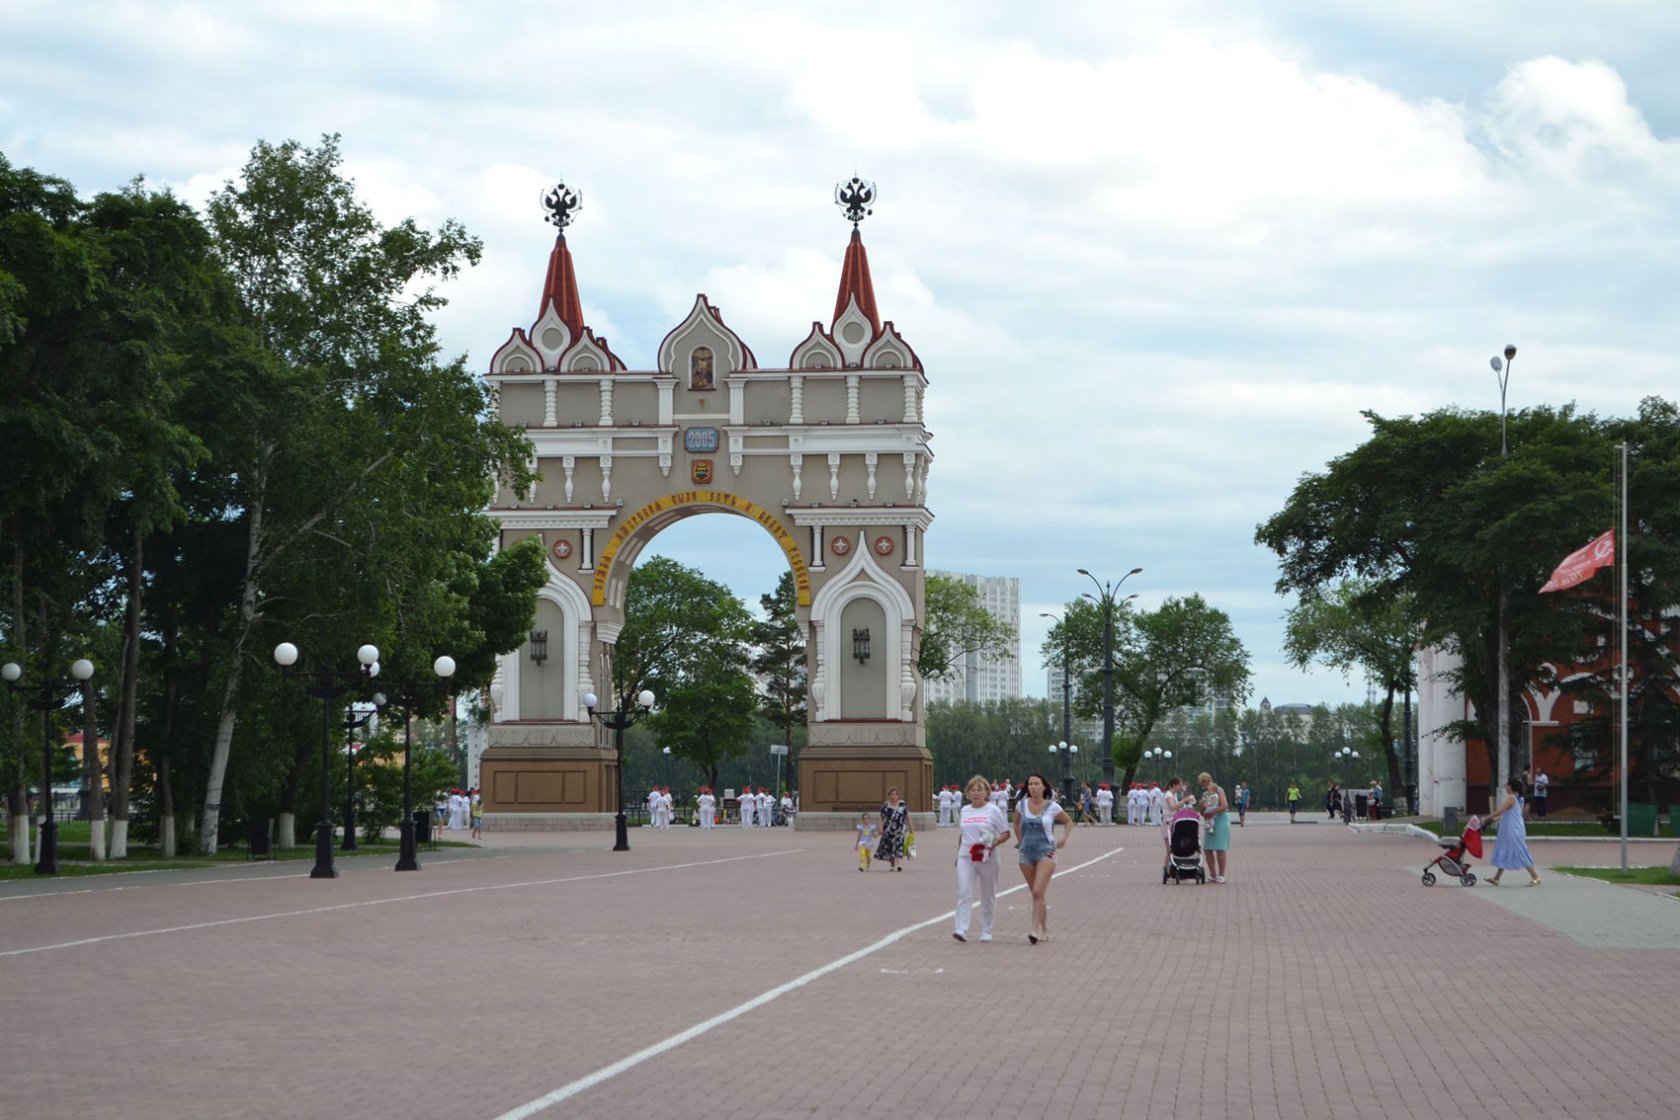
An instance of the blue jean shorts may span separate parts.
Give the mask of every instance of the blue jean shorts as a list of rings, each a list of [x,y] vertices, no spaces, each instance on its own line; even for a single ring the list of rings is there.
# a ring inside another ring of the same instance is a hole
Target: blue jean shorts
[[[1020,864],[1024,866],[1035,865],[1045,859],[1053,857],[1055,850],[1054,842],[1045,835],[1041,826],[1034,820],[1023,827],[1023,836],[1018,859]]]

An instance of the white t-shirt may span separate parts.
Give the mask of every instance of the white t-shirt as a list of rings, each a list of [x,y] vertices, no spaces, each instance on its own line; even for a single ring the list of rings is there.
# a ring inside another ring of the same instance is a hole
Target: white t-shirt
[[[1535,778],[1533,793],[1535,799],[1542,799],[1547,796],[1549,787],[1549,778],[1543,771]]]
[[[978,808],[967,802],[963,807],[959,819],[959,859],[969,859],[972,846],[986,841],[985,833],[990,832],[996,837],[1000,837],[1010,830],[1005,811],[995,804],[989,802]],[[986,860],[995,859],[995,853],[989,850],[986,854]]]
[[[1114,800],[1114,796],[1111,790],[1104,788],[1098,790],[1095,796],[1095,802],[1100,807],[1105,807],[1112,806]]]
[[[710,810],[715,809],[716,801],[714,795],[707,793],[702,793],[698,800],[698,805],[701,810]]]

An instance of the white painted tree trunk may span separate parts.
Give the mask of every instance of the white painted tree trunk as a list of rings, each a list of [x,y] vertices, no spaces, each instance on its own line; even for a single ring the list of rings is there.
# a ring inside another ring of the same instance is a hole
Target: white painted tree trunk
[[[1680,876],[1680,848],[1677,848],[1675,855],[1670,865],[1670,873],[1676,876]]]
[[[160,826],[160,846],[161,856],[166,859],[174,858],[177,853],[177,842],[176,821],[173,815],[162,815]]]
[[[103,814],[99,818],[95,818],[90,823],[90,850],[92,859],[96,862],[103,862],[106,858],[106,843],[105,826]]]
[[[10,821],[10,830],[12,859],[14,863],[20,866],[32,864],[30,827],[32,819],[27,813],[13,816]]]
[[[295,814],[291,812],[283,812],[278,815],[277,822],[277,847],[282,850],[288,850],[296,847],[295,832]]]
[[[128,855],[128,820],[112,818],[110,824],[109,858],[113,860],[125,859]]]

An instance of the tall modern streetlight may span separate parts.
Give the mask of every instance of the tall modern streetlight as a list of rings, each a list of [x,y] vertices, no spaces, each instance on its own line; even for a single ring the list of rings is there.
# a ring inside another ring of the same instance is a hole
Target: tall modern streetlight
[[[617,754],[617,812],[615,817],[616,839],[613,851],[630,851],[624,796],[624,730],[638,722],[651,711],[655,702],[653,691],[644,689],[637,695],[634,708],[627,711],[597,712],[598,697],[593,693],[586,693],[583,698],[584,705],[593,719],[614,732],[614,743]]]
[[[333,860],[330,784],[331,762],[331,717],[337,701],[348,693],[360,690],[378,674],[379,649],[371,644],[364,644],[357,650],[358,670],[317,669],[306,674],[305,693],[323,702],[321,778],[321,818],[316,831],[316,863],[310,874],[310,878],[336,878],[337,873]],[[299,656],[299,650],[293,643],[283,642],[276,646],[272,656],[288,677]]]
[[[435,658],[432,667],[436,681],[402,679],[388,685],[394,694],[392,702],[404,710],[404,729],[403,810],[399,825],[400,841],[399,858],[394,871],[417,871],[421,868],[417,860],[415,815],[413,810],[411,777],[412,723],[416,708],[429,708],[439,699],[438,691],[446,687],[456,670],[456,662],[452,657],[445,655]]]
[[[21,684],[23,669],[16,663],[6,663],[0,670],[0,674],[10,690],[25,694],[28,707],[42,712],[44,737],[43,742],[41,791],[42,823],[40,827],[40,853],[33,870],[40,875],[55,875],[59,872],[56,857],[56,822],[52,798],[52,713],[64,706],[63,690],[46,680],[34,685]],[[94,665],[83,657],[72,664],[71,675],[79,682],[90,680],[94,672]]]
[[[1506,576],[1502,557],[1498,572],[1499,582],[1497,624],[1496,695],[1498,710],[1496,715],[1497,761],[1496,789],[1491,791],[1490,803],[1497,803],[1499,791],[1503,789],[1510,773],[1510,750],[1509,719],[1510,707],[1508,638],[1506,624],[1507,601]],[[1501,444],[1502,460],[1508,456],[1506,397],[1510,371],[1518,348],[1508,343],[1503,350],[1503,362],[1498,354],[1490,359],[1490,365],[1498,378],[1500,390]]]
[[[1104,684],[1103,779],[1112,789],[1114,781],[1113,739],[1114,723],[1113,684],[1113,619],[1116,594],[1127,578],[1142,572],[1141,566],[1128,572],[1112,585],[1099,581],[1087,569],[1077,569],[1078,573],[1091,579],[1098,590],[1098,595],[1083,595],[1102,606],[1104,614]],[[1133,595],[1121,602],[1137,597]]]

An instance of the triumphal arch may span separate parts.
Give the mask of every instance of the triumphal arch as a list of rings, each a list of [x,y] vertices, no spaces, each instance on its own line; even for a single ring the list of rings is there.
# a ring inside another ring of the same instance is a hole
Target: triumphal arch
[[[852,225],[831,320],[814,322],[780,367],[765,368],[703,293],[659,345],[654,369],[632,371],[586,323],[565,230],[582,200],[563,184],[543,196],[556,236],[533,323],[515,329],[492,357],[487,375],[497,391],[502,421],[526,432],[533,446],[538,481],[524,493],[499,489],[491,508],[505,545],[539,536],[549,563],[530,640],[498,662],[481,771],[487,828],[607,828],[615,811],[618,757],[581,700],[588,692],[611,697],[610,669],[629,573],[638,555],[660,531],[682,518],[711,513],[749,518],[776,541],[792,573],[808,650],[809,736],[796,765],[802,827],[849,827],[858,810],[878,807],[888,786],[897,786],[914,809],[931,804],[931,758],[925,745],[921,680],[915,669],[924,604],[923,537],[931,520],[925,498],[931,454],[923,413],[926,380],[919,358],[890,322],[879,317],[859,222],[869,211],[875,188],[855,178],[835,193]]]

